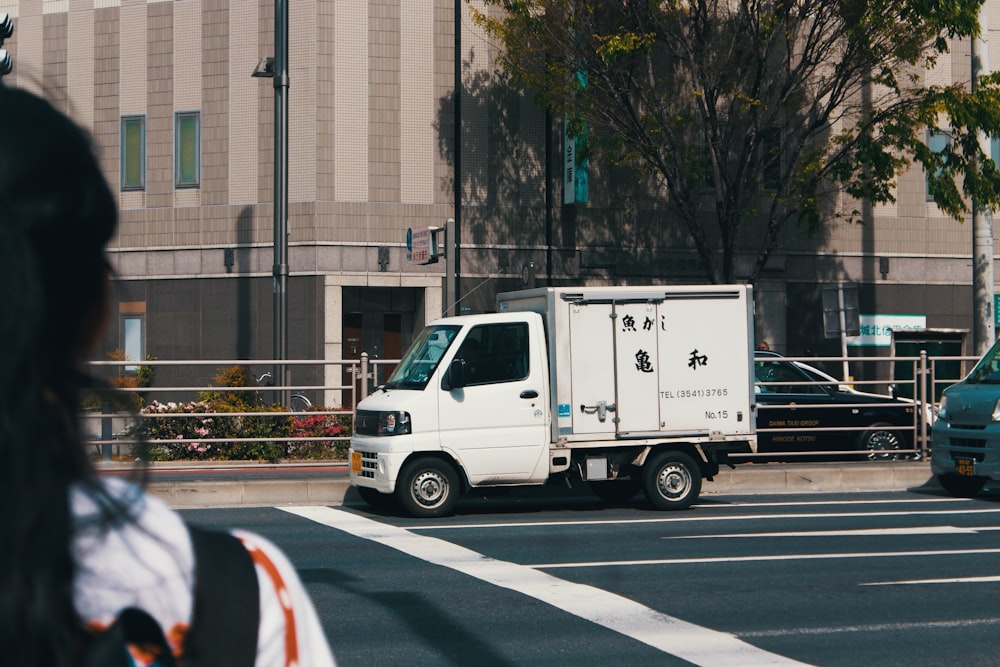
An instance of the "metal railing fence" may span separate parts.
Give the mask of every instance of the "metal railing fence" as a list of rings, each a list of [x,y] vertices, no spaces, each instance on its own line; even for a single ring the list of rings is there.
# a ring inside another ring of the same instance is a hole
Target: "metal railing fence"
[[[115,397],[91,397],[85,405],[82,428],[85,436],[100,457],[127,456],[138,441],[150,447],[187,447],[194,457],[210,457],[223,443],[273,444],[267,455],[289,456],[308,443],[325,443],[346,448],[357,403],[386,380],[399,359],[373,359],[365,352],[357,360],[281,360],[285,373],[272,371],[280,366],[273,360],[202,360],[94,361],[89,364],[91,373],[115,386]],[[932,357],[923,352],[918,356],[873,356],[845,358],[852,368],[864,367],[866,376],[873,378],[779,384],[826,385],[835,384],[866,392],[911,396],[915,406],[912,423],[898,428],[910,434],[911,447],[898,453],[926,458],[930,448],[930,429],[939,391],[964,377],[978,358],[969,356]],[[227,387],[216,381],[220,373],[233,368],[245,368],[247,378],[286,377],[292,380],[280,386],[254,383]],[[801,362],[824,370],[841,370],[845,357],[777,357],[782,360]],[[790,459],[806,454],[818,457],[844,455],[844,449],[829,449],[820,451],[786,452]],[[825,426],[815,431],[844,432],[847,440],[865,427]],[[938,370],[945,362],[957,363],[961,372],[948,375]],[[796,433],[796,428],[758,428],[758,433]],[[146,367],[145,377],[154,376],[149,386],[140,386],[138,368]],[[122,396],[138,397],[123,408]],[[145,432],[136,428],[144,423]]]

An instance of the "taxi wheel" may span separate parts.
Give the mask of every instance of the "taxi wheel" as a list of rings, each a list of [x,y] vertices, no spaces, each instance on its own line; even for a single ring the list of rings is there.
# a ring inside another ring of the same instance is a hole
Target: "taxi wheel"
[[[898,460],[906,457],[899,451],[906,449],[906,443],[899,431],[894,429],[893,425],[888,423],[874,423],[866,431],[861,434],[859,441],[859,449],[864,452],[867,460]]]
[[[940,474],[937,478],[942,487],[952,496],[966,498],[972,498],[982,489],[986,482],[986,478],[975,476],[971,477],[952,474]]]
[[[382,493],[370,487],[356,487],[359,494],[362,499],[367,505],[376,510],[386,512],[390,512],[397,507],[395,495]]]
[[[700,468],[690,456],[676,451],[665,451],[650,458],[643,467],[643,483],[646,495],[655,507],[662,510],[687,510],[694,502],[700,493],[702,480]]]
[[[396,497],[403,509],[411,516],[419,518],[429,518],[450,515],[457,503],[460,491],[458,475],[454,467],[447,462],[434,457],[424,457],[412,460],[403,467],[396,485]]]

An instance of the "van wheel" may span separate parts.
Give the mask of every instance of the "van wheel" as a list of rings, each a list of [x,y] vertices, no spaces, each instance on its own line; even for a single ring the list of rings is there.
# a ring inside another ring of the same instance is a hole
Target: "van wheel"
[[[392,494],[382,493],[371,487],[355,487],[363,501],[373,509],[384,512],[392,512],[396,507],[396,497]]]
[[[972,498],[982,489],[988,479],[980,476],[975,476],[971,477],[952,474],[940,474],[937,478],[942,487],[952,496],[966,498]]]
[[[666,510],[679,510],[688,509],[698,497],[702,483],[701,470],[691,457],[683,453],[675,451],[666,451],[655,455],[647,461],[643,468],[643,483],[646,495],[657,509]]]
[[[638,493],[642,486],[642,480],[637,471],[635,471],[632,477],[626,479],[604,480],[597,480],[589,482],[590,487],[594,494],[604,501],[615,503],[629,501]]]
[[[459,494],[459,483],[458,476],[453,466],[443,460],[435,458],[417,458],[404,465],[396,485],[396,497],[405,512],[414,517],[427,518],[450,515],[456,505]]]
[[[869,460],[896,460],[904,458],[900,451],[906,448],[906,443],[898,430],[894,430],[893,425],[888,423],[874,423],[866,431],[862,433],[859,439],[859,449],[865,453],[865,457]]]

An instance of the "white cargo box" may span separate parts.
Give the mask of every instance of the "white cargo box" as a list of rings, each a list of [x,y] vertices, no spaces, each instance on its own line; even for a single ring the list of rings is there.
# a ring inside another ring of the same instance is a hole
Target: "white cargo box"
[[[728,438],[755,433],[753,369],[753,289],[747,285],[696,286],[545,288],[498,294],[497,307],[499,312],[532,311],[543,315],[549,345],[552,404],[554,408],[552,439],[572,440],[640,439],[665,436],[698,439]]]

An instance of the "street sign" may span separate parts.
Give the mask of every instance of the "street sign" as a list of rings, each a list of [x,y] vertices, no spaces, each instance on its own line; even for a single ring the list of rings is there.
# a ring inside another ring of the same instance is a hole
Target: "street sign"
[[[845,336],[856,336],[860,334],[860,329],[857,284],[840,284],[823,287],[822,292],[824,330],[826,338],[835,338]]]
[[[858,335],[848,337],[847,342],[848,346],[872,346],[887,347],[891,345],[892,339],[892,332],[907,329],[914,329],[921,330],[926,329],[926,315],[908,314],[861,314],[859,318],[860,324]]]
[[[441,255],[440,245],[438,241],[438,233],[443,228],[437,227],[422,227],[407,230],[407,244],[410,251],[410,259],[413,263],[426,265],[436,263]]]

